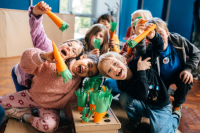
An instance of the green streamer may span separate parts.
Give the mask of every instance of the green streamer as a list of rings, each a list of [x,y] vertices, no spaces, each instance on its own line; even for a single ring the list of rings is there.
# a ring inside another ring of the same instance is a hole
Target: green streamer
[[[86,105],[87,99],[88,91],[83,89],[82,87],[81,89],[80,89],[76,91],[75,90],[76,97],[77,95],[78,106],[81,107],[85,107]]]
[[[90,117],[94,114],[94,110],[92,108],[91,111],[89,107],[85,107],[83,111],[82,110],[83,117],[82,115],[82,120],[85,122],[89,122]],[[87,118],[86,115],[86,114],[88,114]]]
[[[93,39],[94,47],[94,48],[99,49],[100,49],[101,43],[101,39],[97,39],[95,38]]]
[[[63,79],[64,84],[66,79],[67,82],[68,81],[72,79],[72,75],[68,68],[64,71],[60,72]]]
[[[114,30],[115,31],[117,27],[117,23],[115,22],[110,21],[111,29],[110,29],[114,34]]]
[[[61,31],[63,32],[70,26],[65,22],[63,22],[61,27],[60,28]]]

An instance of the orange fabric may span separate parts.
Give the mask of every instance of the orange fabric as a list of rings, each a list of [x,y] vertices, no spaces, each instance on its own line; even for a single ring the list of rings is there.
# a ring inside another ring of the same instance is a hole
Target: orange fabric
[[[99,123],[105,115],[107,112],[108,111],[102,112],[104,113],[99,113],[95,111],[94,120],[95,123]]]
[[[61,55],[56,46],[54,42],[52,42],[53,49],[54,57],[57,62],[56,64],[56,68],[58,73],[61,74],[60,72],[64,71],[68,68],[67,67]]]

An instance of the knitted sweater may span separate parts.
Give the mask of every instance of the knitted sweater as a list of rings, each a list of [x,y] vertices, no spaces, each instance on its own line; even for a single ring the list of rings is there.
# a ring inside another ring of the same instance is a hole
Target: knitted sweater
[[[43,17],[42,15],[36,17],[32,14],[33,6],[30,6],[29,9],[29,17],[30,33],[32,39],[33,45],[36,48],[38,48],[46,52],[51,51],[53,51],[52,45],[52,41],[49,39],[45,33],[44,28],[42,23]],[[25,73],[21,68],[19,64],[18,63],[15,67],[15,74],[17,75],[17,79],[19,84],[28,87],[28,86],[25,81],[32,80],[33,75]]]
[[[74,74],[71,70],[72,70],[72,65],[74,64],[75,60],[76,59],[70,61],[68,68],[72,74],[73,76],[72,80],[67,81],[69,82],[64,83],[62,78],[60,75],[57,79],[56,75],[57,73],[56,68],[56,64],[54,63],[50,63],[47,61],[44,62],[41,60],[40,53],[44,51],[41,50],[36,48],[33,48],[26,50],[22,55],[20,63],[21,68],[26,72],[26,73],[34,75],[32,82],[31,88],[29,90],[32,99],[42,107],[44,108],[61,109],[65,108],[68,102],[71,98],[74,94],[74,90],[76,90],[81,80],[81,78],[75,75]]]

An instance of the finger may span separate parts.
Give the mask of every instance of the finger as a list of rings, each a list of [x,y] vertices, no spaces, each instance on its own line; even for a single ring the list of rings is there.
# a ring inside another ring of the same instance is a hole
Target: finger
[[[142,61],[147,61],[151,59],[151,57],[147,57],[147,58]]]
[[[138,61],[141,61],[142,59],[141,55]]]
[[[187,84],[188,80],[189,80],[189,76],[187,75],[184,83]]]
[[[191,83],[193,78],[190,76],[189,77],[188,85],[189,84]]]
[[[179,77],[181,80],[183,73],[183,72],[181,72]]]
[[[183,77],[182,81],[183,83],[186,79],[186,76],[188,75],[184,74]]]

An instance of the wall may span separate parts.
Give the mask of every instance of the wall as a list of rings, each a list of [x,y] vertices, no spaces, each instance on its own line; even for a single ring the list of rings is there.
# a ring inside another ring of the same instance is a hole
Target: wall
[[[30,0],[0,0],[0,8],[14,9],[23,10],[28,10],[28,8],[31,4]],[[52,6],[52,12],[54,12],[58,13],[59,11],[59,0],[43,0],[43,1],[47,2],[50,6],[51,8]],[[33,0],[32,0],[33,4],[34,5],[35,5],[42,0]]]

